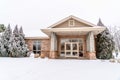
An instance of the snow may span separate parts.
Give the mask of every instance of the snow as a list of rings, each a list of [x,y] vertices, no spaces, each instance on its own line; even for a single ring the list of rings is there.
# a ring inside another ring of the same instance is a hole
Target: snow
[[[32,54],[31,57],[27,58],[6,58],[0,57],[0,80],[120,80],[120,63],[112,63],[107,60],[104,61],[100,60],[86,60],[68,59],[50,59],[46,58],[44,59],[38,58],[34,58]]]

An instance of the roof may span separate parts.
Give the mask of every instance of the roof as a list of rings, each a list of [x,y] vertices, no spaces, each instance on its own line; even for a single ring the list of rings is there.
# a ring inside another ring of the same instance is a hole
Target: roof
[[[94,32],[94,35],[96,35],[100,33],[105,30],[105,27],[97,26],[93,27],[86,27],[72,28],[51,28],[53,29],[49,28],[45,29],[41,29],[43,32],[49,36],[50,36],[51,32],[55,32],[58,36],[58,34],[63,34],[63,35],[67,34],[71,35],[76,34],[82,35],[80,34],[84,35],[89,32],[92,31]]]
[[[63,19],[52,25],[47,28],[53,28],[58,25],[72,18],[73,19],[78,20],[76,21],[81,22],[88,25],[94,27],[92,26],[96,26],[96,25],[84,20],[79,18],[72,15],[69,16]]]
[[[25,39],[49,39],[49,37],[25,37]]]

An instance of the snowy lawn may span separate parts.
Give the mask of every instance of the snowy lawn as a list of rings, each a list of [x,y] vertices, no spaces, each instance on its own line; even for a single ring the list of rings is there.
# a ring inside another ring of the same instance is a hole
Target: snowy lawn
[[[67,59],[62,60],[58,59],[49,59],[31,58],[1,58],[0,56],[0,80],[120,80],[120,63],[110,63],[109,61],[93,60],[85,60]]]

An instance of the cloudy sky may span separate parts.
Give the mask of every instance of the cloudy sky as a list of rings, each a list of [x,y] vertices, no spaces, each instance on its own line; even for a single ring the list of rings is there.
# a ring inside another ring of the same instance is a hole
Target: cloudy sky
[[[40,31],[41,28],[46,28],[56,22],[70,15],[73,15],[88,21],[93,23],[95,24],[97,23],[99,18],[101,18],[103,23],[107,26],[120,26],[120,0],[0,0],[0,24],[5,24],[6,26],[9,24],[11,24],[12,30],[16,24],[20,27],[21,26],[22,26],[27,37],[28,36],[44,36]]]

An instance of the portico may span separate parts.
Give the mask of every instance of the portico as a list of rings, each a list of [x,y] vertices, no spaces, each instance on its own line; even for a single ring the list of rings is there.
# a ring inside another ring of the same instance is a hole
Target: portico
[[[74,16],[70,16],[54,24],[46,29],[41,29],[41,31],[48,35],[50,39],[50,50],[49,57],[52,58],[57,58],[62,57],[66,58],[70,57],[77,58],[82,58],[80,57],[90,59],[96,59],[95,42],[95,36],[105,30],[105,28],[101,26],[98,26],[86,21],[81,19]]]

